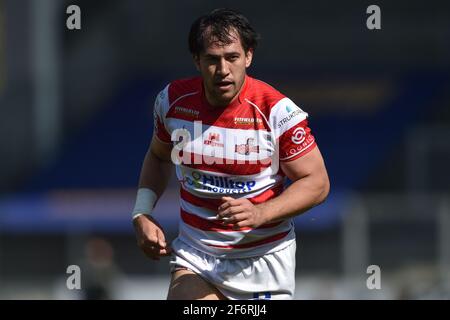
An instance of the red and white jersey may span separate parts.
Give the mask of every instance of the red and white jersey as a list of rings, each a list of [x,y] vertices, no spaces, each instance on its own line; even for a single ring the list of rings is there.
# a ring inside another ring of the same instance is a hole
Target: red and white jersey
[[[234,258],[240,258],[260,255],[282,249],[296,239],[292,220],[288,219],[254,228],[247,227],[236,229],[217,220],[217,209],[222,204],[221,197],[248,198],[254,205],[263,202],[279,195],[283,191],[285,176],[279,165],[280,162],[291,161],[303,156],[315,147],[315,140],[307,124],[307,113],[302,110],[288,98],[267,84],[246,75],[243,87],[238,97],[225,108],[212,107],[206,100],[201,77],[177,80],[169,84],[157,96],[154,107],[155,127],[155,135],[160,141],[178,146],[173,152],[179,155],[176,170],[177,177],[180,183],[180,214],[179,239],[199,250],[215,256]]]

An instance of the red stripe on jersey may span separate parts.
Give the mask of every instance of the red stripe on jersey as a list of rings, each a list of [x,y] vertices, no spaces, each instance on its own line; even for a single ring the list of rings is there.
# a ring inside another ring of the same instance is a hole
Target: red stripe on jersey
[[[258,160],[239,160],[220,158],[194,153],[183,152],[181,159],[191,160],[187,164],[183,161],[182,165],[196,170],[209,171],[227,174],[238,175],[250,175],[257,174],[271,166],[271,159],[269,158]]]
[[[185,190],[182,186],[180,189],[180,195],[183,200],[193,205],[215,211],[217,211],[219,206],[224,202],[220,199],[214,199],[198,197]],[[284,185],[280,184],[256,196],[251,198],[246,198],[254,204],[258,204],[264,202],[277,196],[282,193]]]
[[[254,197],[248,199],[254,204],[258,204],[264,202],[277,196],[281,194],[284,189],[284,188],[283,184],[278,184],[272,188],[268,190],[267,190],[260,194]]]
[[[280,233],[260,240],[247,243],[243,244],[229,245],[224,245],[226,246],[208,244],[208,246],[219,248],[232,249],[240,249],[249,248],[262,245],[265,244],[279,240],[283,238],[289,234],[289,231],[285,231],[287,232]]]
[[[294,156],[290,158],[282,160],[279,161],[286,162],[287,162],[295,160],[305,155],[314,149],[317,145],[315,141],[311,144],[311,145],[307,147],[300,152]]]
[[[249,227],[245,227],[235,228],[233,224],[223,224],[218,220],[209,220],[187,212],[180,208],[180,214],[183,221],[187,224],[195,228],[206,231],[225,232],[242,231],[253,230],[254,228]],[[279,221],[281,222],[277,222],[263,225],[256,229],[264,229],[274,227],[282,223],[284,221]]]

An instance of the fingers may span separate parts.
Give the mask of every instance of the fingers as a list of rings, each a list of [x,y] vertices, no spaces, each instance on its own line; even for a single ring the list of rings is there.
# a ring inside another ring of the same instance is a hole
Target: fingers
[[[168,245],[166,241],[164,233],[160,226],[152,223],[153,224],[148,224],[138,227],[137,238],[139,246],[146,256],[154,260],[159,260],[161,256],[168,256],[172,253],[172,249]]]
[[[218,219],[228,217],[228,216],[242,212],[242,211],[246,209],[242,206],[246,203],[246,199],[236,199],[229,197],[221,197],[222,201],[225,201],[218,208],[218,213],[217,217]]]
[[[229,197],[223,197],[220,199],[224,202],[218,207],[218,211],[221,211],[227,209],[227,208],[242,205],[248,205],[252,204],[251,201],[245,198],[233,199],[235,198]]]
[[[154,247],[141,247],[141,249],[147,257],[153,260],[160,260],[159,253],[159,248],[157,252]]]
[[[170,256],[172,252],[172,251],[171,247],[167,246],[164,248],[159,247],[159,245],[153,245],[149,246],[141,247],[142,251],[144,252],[146,256],[154,260],[160,260],[160,257],[165,256]]]
[[[239,205],[240,204],[242,200],[240,199],[235,199],[231,197],[227,197],[225,196],[220,199],[224,202],[218,207],[218,210],[223,210],[231,206]]]
[[[218,209],[217,219],[221,219],[223,224],[233,225],[233,228],[240,229],[238,228],[247,227],[256,228],[264,223],[256,206],[247,199],[245,198],[235,199],[228,197],[221,197],[225,201]]]
[[[166,247],[166,243],[164,234],[161,229],[157,229],[156,231],[157,237],[157,241],[158,245],[162,248],[164,248]]]
[[[170,256],[172,252],[172,249],[169,247],[168,247],[164,249],[160,249],[158,253],[159,256]]]
[[[218,214],[218,218],[220,219],[227,218],[231,216],[245,211],[245,207],[241,205],[237,205],[239,206],[235,206],[229,207],[223,210],[219,210]]]
[[[167,256],[171,254],[172,253],[172,249],[171,248],[167,243],[165,239],[165,236],[162,230],[158,229],[157,231],[158,237],[158,242],[157,242],[160,248],[159,249],[159,255],[163,256]]]
[[[248,219],[249,218],[249,214],[246,212],[241,212],[243,213],[235,214],[226,219],[223,223],[228,224],[233,224],[239,226],[241,226],[240,223],[241,222]]]

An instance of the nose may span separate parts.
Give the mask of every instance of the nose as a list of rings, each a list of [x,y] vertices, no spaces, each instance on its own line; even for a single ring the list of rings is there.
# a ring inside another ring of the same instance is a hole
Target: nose
[[[223,77],[229,74],[229,67],[227,62],[226,59],[223,58],[219,60],[217,68],[217,73]]]

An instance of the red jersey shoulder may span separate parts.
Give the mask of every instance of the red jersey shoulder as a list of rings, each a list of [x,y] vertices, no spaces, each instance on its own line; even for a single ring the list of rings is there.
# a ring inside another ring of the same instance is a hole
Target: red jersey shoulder
[[[247,90],[246,94],[246,98],[251,102],[258,106],[264,114],[268,117],[273,106],[282,99],[286,97],[285,95],[280,92],[270,85],[260,80],[253,78],[249,77],[250,81],[250,85]]]
[[[169,97],[169,104],[170,104],[179,98],[183,97],[183,96],[191,94],[195,92],[201,92],[201,85],[202,81],[200,76],[195,77],[180,79],[175,80],[170,83],[168,91]]]

